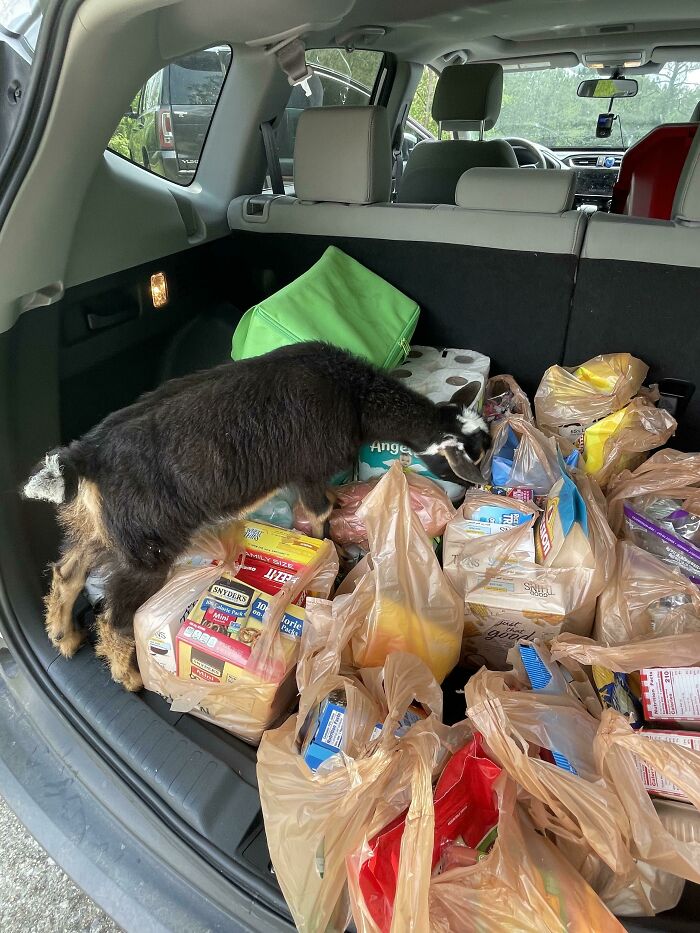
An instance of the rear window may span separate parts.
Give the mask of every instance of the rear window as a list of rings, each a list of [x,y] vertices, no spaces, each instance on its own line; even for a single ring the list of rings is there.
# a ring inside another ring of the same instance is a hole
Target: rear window
[[[383,72],[384,54],[378,51],[356,50],[350,52],[337,48],[307,50],[305,59],[315,73],[309,83],[310,95],[306,94],[303,86],[296,86],[292,89],[287,107],[277,127],[277,140],[283,176],[290,181],[293,175],[293,156],[298,120],[303,111],[311,107],[346,106],[369,106],[373,91]]]
[[[193,56],[189,56],[169,66],[169,80],[170,100],[172,105],[205,106],[212,106],[216,104],[232,51],[228,48],[225,55],[212,50],[205,50]]]
[[[181,185],[187,185],[194,179],[211,120],[233,55],[229,45],[219,45],[186,55],[150,76],[138,91],[109,141],[108,149],[146,170]]]

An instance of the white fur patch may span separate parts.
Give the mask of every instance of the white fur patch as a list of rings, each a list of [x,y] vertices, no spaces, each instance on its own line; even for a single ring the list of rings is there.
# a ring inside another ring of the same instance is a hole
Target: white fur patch
[[[424,450],[419,452],[418,451],[418,455],[435,455],[442,454],[443,450],[443,445],[441,444],[434,443]]]
[[[65,483],[61,471],[59,459],[57,454],[47,455],[46,455],[44,468],[33,475],[24,487],[24,495],[28,498],[41,500],[59,504],[63,503],[65,494]]]
[[[457,419],[462,426],[462,434],[473,434],[480,430],[488,433],[488,428],[482,417],[475,412],[467,408],[463,408],[461,415],[457,415]]]

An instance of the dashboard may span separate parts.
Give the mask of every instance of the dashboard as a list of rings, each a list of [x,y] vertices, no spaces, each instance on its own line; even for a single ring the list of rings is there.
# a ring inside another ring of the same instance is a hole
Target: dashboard
[[[606,211],[618,176],[624,152],[620,150],[607,150],[603,151],[592,149],[553,150],[527,141],[513,139],[512,144],[521,167],[535,167],[535,161],[532,151],[532,147],[537,150],[548,169],[574,171],[576,175],[576,186],[575,207]],[[543,167],[541,160],[539,167]]]
[[[574,171],[577,177],[576,190],[576,206],[589,205],[601,210],[607,210],[607,203],[612,196],[613,188],[617,180],[623,155],[622,151],[607,151],[603,153],[592,151],[575,151],[568,153],[557,153],[564,165]]]

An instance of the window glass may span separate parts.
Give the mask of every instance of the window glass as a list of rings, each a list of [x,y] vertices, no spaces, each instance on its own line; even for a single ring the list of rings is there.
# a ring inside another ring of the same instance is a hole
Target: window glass
[[[437,137],[438,127],[431,113],[433,99],[438,78],[438,74],[428,66],[424,66],[421,77],[409,110],[409,118],[433,135]]]
[[[657,74],[641,74],[636,77],[632,68],[627,75],[638,81],[638,93],[634,97],[614,100],[611,111],[617,115],[611,137],[601,139],[596,137],[597,114],[607,111],[609,101],[579,98],[576,92],[581,80],[600,76],[598,72],[581,66],[574,68],[544,68],[522,71],[505,69],[502,111],[495,127],[486,134],[487,138],[511,136],[522,137],[551,148],[595,147],[625,149],[662,123],[688,122],[700,96],[700,62],[678,62],[664,64]]]
[[[369,104],[373,88],[382,67],[384,53],[377,51],[357,50],[350,52],[337,48],[307,50],[305,59],[315,73],[309,82],[310,96],[306,95],[304,88],[300,85],[292,88],[287,107],[278,124],[276,133],[283,176],[289,180],[293,174],[293,156],[297,125],[301,112],[310,107],[337,106],[361,106]]]
[[[193,180],[218,98],[231,61],[231,47],[222,45],[189,54],[173,62],[150,77],[139,90],[118,125],[108,145],[109,149],[151,172],[185,186]]]

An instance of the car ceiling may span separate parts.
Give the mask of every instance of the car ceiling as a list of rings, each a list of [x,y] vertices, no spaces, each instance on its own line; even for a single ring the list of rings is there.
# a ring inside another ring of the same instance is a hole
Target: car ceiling
[[[378,25],[387,28],[386,35],[375,41],[373,46],[397,53],[400,57],[425,62],[439,61],[442,56],[457,50],[467,52],[467,60],[479,60],[538,57],[549,54],[574,52],[580,60],[583,53],[622,50],[643,51],[645,60],[655,60],[653,50],[660,46],[692,46],[700,41],[700,4],[695,0],[675,0],[661,4],[656,0],[549,0],[476,0],[470,3],[448,0],[357,0],[338,25],[313,38],[324,44],[333,44],[339,36],[357,30],[361,34],[363,25]]]

